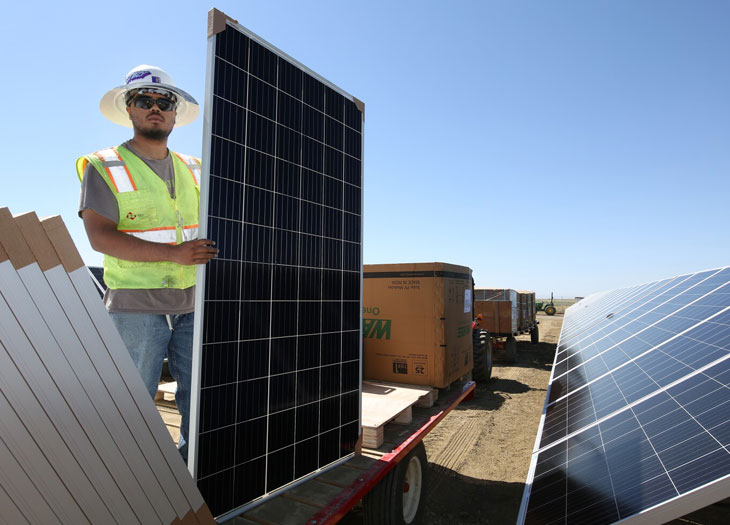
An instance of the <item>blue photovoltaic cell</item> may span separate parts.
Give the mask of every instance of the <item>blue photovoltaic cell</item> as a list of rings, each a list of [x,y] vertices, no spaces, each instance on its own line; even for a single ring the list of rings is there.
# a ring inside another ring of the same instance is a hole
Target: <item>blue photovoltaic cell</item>
[[[730,475],[730,292],[730,267],[684,276],[586,298],[567,310],[546,403],[546,407],[519,518],[524,523],[614,522],[657,507]],[[730,496],[712,492],[705,504]]]
[[[231,516],[241,508],[352,454],[359,434],[360,387],[362,243],[362,110],[358,102],[239,26],[230,24],[211,38],[212,52],[206,120],[210,120],[208,170],[201,195],[207,194],[206,237],[214,240],[221,253],[206,266],[199,342],[200,398],[193,416],[197,422],[194,464],[199,488],[215,516]]]

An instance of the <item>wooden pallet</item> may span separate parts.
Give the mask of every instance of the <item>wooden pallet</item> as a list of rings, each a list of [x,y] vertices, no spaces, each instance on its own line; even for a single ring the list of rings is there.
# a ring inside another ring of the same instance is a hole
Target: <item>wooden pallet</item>
[[[431,407],[438,395],[438,391],[430,387],[368,381],[363,381],[362,390],[362,430],[363,446],[369,448],[378,448],[383,442],[385,424],[392,422],[397,424],[408,425],[412,420],[412,409],[414,405],[427,408]]]
[[[161,383],[158,384],[158,388],[156,394],[154,398],[155,401],[170,400],[174,401],[177,388],[177,381],[171,381],[173,382]]]

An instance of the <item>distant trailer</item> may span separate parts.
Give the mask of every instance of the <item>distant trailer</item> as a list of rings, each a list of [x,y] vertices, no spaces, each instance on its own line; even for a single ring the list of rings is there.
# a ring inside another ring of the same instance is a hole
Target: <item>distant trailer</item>
[[[531,343],[536,345],[539,341],[539,323],[536,319],[535,293],[531,291],[517,291],[510,289],[475,289],[474,296],[474,309],[477,325],[488,332],[493,349],[503,350],[507,361],[514,362],[517,358],[517,347],[515,337],[522,334],[529,333],[531,337]]]

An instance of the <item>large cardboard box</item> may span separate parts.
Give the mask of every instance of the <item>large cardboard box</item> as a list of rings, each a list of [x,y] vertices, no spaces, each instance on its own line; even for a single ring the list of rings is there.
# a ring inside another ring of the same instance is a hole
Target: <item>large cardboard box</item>
[[[515,334],[519,332],[520,316],[520,305],[518,293],[514,289],[475,288],[475,315],[482,313],[483,320],[480,326],[492,333],[503,334]],[[499,321],[495,321],[485,326],[484,318],[486,314],[492,315],[492,309],[497,307],[488,305],[492,302],[496,302],[509,303],[509,312],[506,304],[499,305]]]
[[[525,330],[534,324],[536,319],[535,302],[535,293],[531,291],[518,291],[517,293],[519,305],[519,319],[518,326],[520,330]]]
[[[363,379],[382,380],[444,388],[473,369],[473,356],[471,330],[472,314],[472,271],[467,267],[438,262],[434,263],[418,263],[365,265],[363,279]]]
[[[487,301],[476,301],[474,306],[475,312],[475,316],[480,315],[483,317],[479,323],[479,327],[493,334],[510,334],[515,333],[513,329],[513,310],[511,301],[501,300],[491,300]]]

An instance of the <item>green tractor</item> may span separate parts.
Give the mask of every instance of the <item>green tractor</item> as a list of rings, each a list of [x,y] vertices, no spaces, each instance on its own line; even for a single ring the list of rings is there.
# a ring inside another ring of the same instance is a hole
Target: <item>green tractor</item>
[[[557,311],[553,301],[553,293],[551,292],[550,302],[546,303],[547,302],[536,302],[536,311],[544,311],[546,315],[552,316],[556,314]]]

